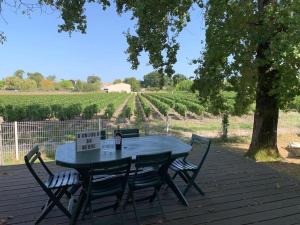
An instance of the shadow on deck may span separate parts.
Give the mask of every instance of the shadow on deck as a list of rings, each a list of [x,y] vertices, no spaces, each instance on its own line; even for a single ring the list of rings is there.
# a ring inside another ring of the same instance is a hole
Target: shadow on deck
[[[285,225],[300,224],[300,187],[298,182],[275,171],[268,167],[243,158],[239,153],[213,148],[209,155],[197,181],[205,192],[206,196],[201,196],[192,189],[187,195],[190,207],[182,206],[173,194],[167,191],[161,191],[161,197],[163,206],[167,219],[163,220],[156,202],[151,204],[147,202],[138,203],[138,213],[143,224],[168,224],[181,225],[185,224],[192,225],[196,224],[223,225],[248,224],[271,225]],[[33,224],[41,209],[46,197],[41,188],[37,185],[24,165],[0,167],[0,225],[7,224],[18,224],[22,225]],[[119,214],[115,214],[111,209],[100,213],[95,213],[95,221],[99,221],[99,224],[121,224]],[[55,207],[41,224],[55,225],[62,224],[68,224],[68,219]],[[131,204],[125,209],[125,220],[128,225],[135,224],[134,215]],[[48,164],[53,170],[60,169],[53,162]],[[79,221],[78,224],[91,224],[88,219],[84,221]],[[177,180],[180,187],[184,184]],[[198,158],[194,152],[193,159]]]

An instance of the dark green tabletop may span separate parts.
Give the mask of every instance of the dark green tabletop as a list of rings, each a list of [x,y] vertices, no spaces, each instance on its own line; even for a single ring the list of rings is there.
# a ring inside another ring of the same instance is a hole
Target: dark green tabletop
[[[180,157],[186,154],[191,150],[191,146],[183,142],[177,138],[172,136],[144,136],[146,137],[123,138],[122,150],[115,150],[115,146],[114,139],[101,140],[101,150],[93,150],[82,152],[76,152],[75,142],[63,144],[58,147],[56,153],[56,164],[62,166],[72,168],[81,168],[86,167],[92,163],[97,162],[113,160],[119,159],[127,157],[132,157],[133,161],[137,155],[146,154],[151,154],[160,153],[166,151],[171,151],[174,158]]]

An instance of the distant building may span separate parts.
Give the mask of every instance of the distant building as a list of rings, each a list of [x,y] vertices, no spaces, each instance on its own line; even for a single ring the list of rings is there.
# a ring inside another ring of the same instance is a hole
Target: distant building
[[[131,91],[131,85],[124,83],[111,84],[107,83],[108,84],[102,84],[102,86],[101,90],[105,91],[109,93],[110,92],[123,92],[130,93]]]

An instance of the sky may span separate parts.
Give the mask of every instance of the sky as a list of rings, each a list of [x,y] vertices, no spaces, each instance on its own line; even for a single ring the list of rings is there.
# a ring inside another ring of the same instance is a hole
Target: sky
[[[99,5],[87,5],[86,11],[88,23],[87,34],[73,33],[70,38],[69,33],[58,33],[57,30],[61,20],[57,13],[45,13],[35,12],[28,16],[24,16],[20,12],[16,13],[11,9],[4,7],[2,13],[3,19],[0,18],[0,31],[3,31],[7,37],[7,41],[2,45],[0,43],[0,79],[13,74],[16,70],[21,69],[27,72],[39,72],[46,76],[50,75],[54,75],[59,79],[78,79],[85,80],[88,75],[96,75],[100,76],[102,81],[107,82],[133,76],[140,80],[146,74],[154,70],[148,63],[147,53],[143,53],[140,59],[140,67],[136,70],[132,70],[126,54],[127,44],[124,34],[129,28],[132,29],[134,24],[129,15],[118,16],[113,7],[103,12]],[[181,47],[178,53],[178,61],[174,67],[176,73],[182,73],[189,77],[193,75],[195,65],[190,65],[191,60],[199,57],[204,46],[205,34],[203,16],[198,8],[194,7],[191,11],[191,21],[183,31],[178,38]]]

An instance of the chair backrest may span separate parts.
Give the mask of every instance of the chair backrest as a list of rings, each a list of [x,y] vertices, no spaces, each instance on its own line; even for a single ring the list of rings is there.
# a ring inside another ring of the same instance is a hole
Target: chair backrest
[[[41,156],[41,154],[38,145],[36,145],[24,156],[24,160],[27,167],[30,172],[41,187],[45,190],[47,190],[47,188],[44,183],[40,178],[33,166],[37,160],[38,160],[46,172],[49,176],[53,176],[53,174],[50,170],[46,165]]]
[[[167,152],[159,153],[155,154],[141,155],[136,156],[135,166],[136,168],[136,173],[142,169],[145,168],[151,168],[152,171],[157,171],[162,177],[164,179],[167,172],[169,166],[171,162],[171,152],[169,151]]]
[[[138,137],[140,136],[139,131],[140,130],[135,128],[131,128],[129,129],[121,129],[119,130],[123,137],[123,138],[127,138]],[[114,130],[114,135],[115,135],[118,130]]]
[[[90,174],[89,172],[90,178],[91,180],[100,175],[116,175],[116,179],[120,182],[121,182],[124,190],[128,179],[132,161],[131,157],[121,159],[117,160],[107,161],[94,163],[91,165]]]
[[[195,144],[197,144],[202,146],[198,149],[201,150],[203,149],[201,147],[206,148],[202,150],[205,151],[202,153],[200,161],[198,165],[198,171],[201,168],[207,156],[210,149],[211,144],[211,140],[207,138],[194,134],[192,134],[191,143],[192,146],[194,147]]]

